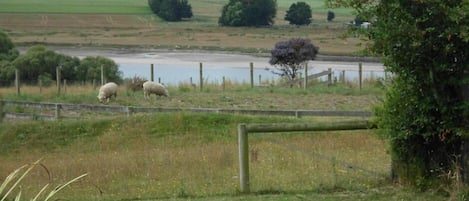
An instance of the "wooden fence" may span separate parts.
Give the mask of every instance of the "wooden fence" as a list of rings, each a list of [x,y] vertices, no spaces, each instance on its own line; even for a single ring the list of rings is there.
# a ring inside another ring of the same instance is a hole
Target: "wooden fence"
[[[54,120],[64,118],[78,118],[76,117],[71,117],[63,115],[63,111],[76,111],[99,112],[108,112],[125,114],[129,116],[134,113],[147,113],[170,112],[195,112],[218,113],[250,114],[251,115],[264,115],[291,116],[299,118],[305,116],[322,116],[355,117],[367,117],[371,116],[371,112],[367,111],[336,111],[314,110],[266,110],[244,109],[231,109],[209,108],[173,108],[151,107],[119,106],[94,105],[80,104],[52,103],[31,102],[19,101],[0,100],[0,113],[2,114],[0,118],[6,117],[7,118],[27,118],[32,119],[36,118]],[[54,115],[34,114],[28,113],[5,113],[5,107],[10,106],[43,109],[54,110]]]
[[[270,124],[266,123],[260,124],[238,124],[238,137],[239,159],[239,170],[240,188],[240,192],[245,193],[250,193],[249,170],[249,151],[248,134],[251,133],[279,132],[313,131],[327,131],[350,130],[365,129],[376,128],[376,126],[371,124],[367,121],[345,121],[341,122],[315,123],[276,123]]]

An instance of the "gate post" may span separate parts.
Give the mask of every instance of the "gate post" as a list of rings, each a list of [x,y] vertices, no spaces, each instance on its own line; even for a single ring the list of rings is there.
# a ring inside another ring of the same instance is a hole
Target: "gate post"
[[[248,135],[246,129],[246,125],[241,123],[238,127],[238,134],[239,156],[239,161],[240,173],[239,177],[240,181],[240,189],[241,193],[248,193],[250,192],[249,179],[249,154],[248,139]]]

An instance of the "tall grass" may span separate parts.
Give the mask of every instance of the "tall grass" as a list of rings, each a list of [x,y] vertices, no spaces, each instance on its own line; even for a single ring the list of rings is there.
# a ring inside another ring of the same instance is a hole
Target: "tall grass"
[[[137,115],[130,117],[115,117],[110,119],[77,121],[67,120],[56,122],[14,122],[0,125],[0,147],[3,154],[0,158],[3,162],[0,168],[0,175],[25,160],[29,160],[40,155],[45,155],[45,162],[55,177],[61,180],[81,172],[89,172],[90,177],[82,181],[66,194],[65,199],[76,200],[104,200],[178,198],[216,196],[234,196],[238,194],[238,157],[236,124],[243,122],[286,122],[331,121],[335,119],[305,118],[301,119],[274,117],[260,117],[220,114],[163,113],[152,115]],[[357,189],[366,191],[376,187],[384,181],[389,173],[389,157],[386,153],[385,143],[368,131],[348,132],[277,134],[256,134],[251,136],[251,174],[253,191],[261,193],[292,193],[341,189],[353,190]],[[33,174],[31,183],[43,183],[46,178]],[[36,192],[40,189],[27,184],[25,191]],[[352,168],[344,166],[344,163],[354,164]],[[365,172],[357,167],[372,171],[372,173]]]
[[[10,195],[16,191],[15,201],[20,201],[22,197],[23,193],[20,186],[22,181],[34,168],[38,166],[42,166],[46,171],[48,175],[49,173],[45,166],[40,164],[41,159],[40,159],[29,165],[24,165],[18,168],[8,175],[0,186],[0,200],[3,201],[9,198]],[[84,177],[88,175],[85,173],[71,180],[64,184],[59,185],[52,190],[46,195],[42,196],[48,189],[50,183],[45,184],[40,190],[33,198],[29,200],[34,201],[40,199],[46,201],[50,199],[60,191],[70,184],[75,182]]]

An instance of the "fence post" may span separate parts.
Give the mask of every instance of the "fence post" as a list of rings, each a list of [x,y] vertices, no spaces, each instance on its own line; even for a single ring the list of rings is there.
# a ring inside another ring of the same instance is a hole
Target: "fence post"
[[[60,84],[61,86],[60,81],[61,77],[60,72],[60,66],[56,67],[56,76],[57,90],[57,94],[60,95],[60,91],[61,87]]]
[[[105,66],[101,65],[101,86],[104,85],[105,81],[104,80],[104,67]]]
[[[328,68],[328,85],[332,85],[332,69],[330,68]]]
[[[127,106],[125,109],[125,110],[127,117],[130,117],[133,113],[133,107],[131,107]]]
[[[304,77],[304,90],[308,89],[307,88],[308,82],[308,63],[305,63],[305,67],[304,72],[305,76]]]
[[[253,70],[253,62],[250,62],[250,80],[251,88],[255,87],[254,86],[254,80],[253,75],[254,77]]]
[[[225,76],[223,76],[222,79],[222,88],[224,92],[225,90]]]
[[[64,79],[64,87],[63,85],[64,89],[64,94],[68,93],[67,92],[67,81],[68,80]]]
[[[61,105],[60,104],[56,104],[55,107],[55,119],[58,120],[61,118],[61,114],[60,116],[61,110]]]
[[[203,65],[200,61],[199,66],[199,74],[200,84],[199,88],[200,86],[200,91],[204,90],[203,89]]]
[[[359,88],[361,91],[362,87],[362,64],[360,61],[359,66]]]
[[[19,95],[20,95],[20,83],[19,70],[17,69],[15,69],[15,82],[16,94]]]
[[[239,161],[240,173],[239,177],[240,181],[240,191],[243,193],[249,193],[250,191],[249,176],[249,154],[248,139],[248,135],[246,129],[246,125],[241,123],[238,127],[238,134],[239,156]]]
[[[151,75],[150,80],[153,81],[154,81],[154,64],[151,64],[150,73],[150,77]]]
[[[39,83],[39,91],[41,95],[42,93],[42,80],[41,79],[37,80],[39,81],[38,85]]]
[[[347,71],[343,70],[342,71],[342,80],[341,80],[344,85],[346,82],[346,77],[345,72]]]

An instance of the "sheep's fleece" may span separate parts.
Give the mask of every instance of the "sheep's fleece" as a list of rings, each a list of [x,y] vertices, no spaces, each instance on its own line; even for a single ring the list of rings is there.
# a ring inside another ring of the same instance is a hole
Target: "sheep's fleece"
[[[146,81],[143,85],[144,97],[147,98],[152,94],[154,94],[158,96],[164,96],[169,97],[169,93],[165,86],[159,83],[150,81]]]
[[[105,99],[108,103],[112,96],[116,96],[114,97],[117,98],[117,88],[118,88],[117,84],[113,82],[110,82],[100,87],[99,93],[97,97],[100,102],[104,102]]]

